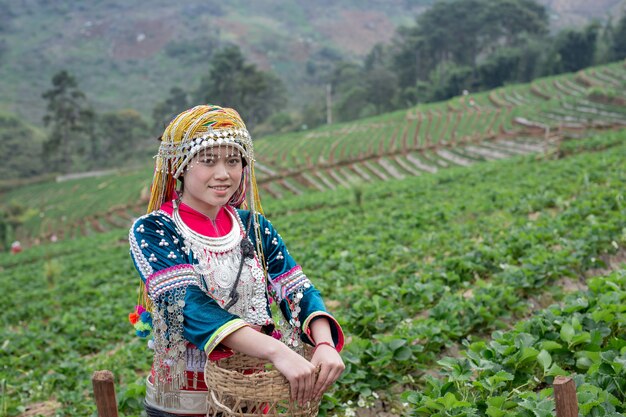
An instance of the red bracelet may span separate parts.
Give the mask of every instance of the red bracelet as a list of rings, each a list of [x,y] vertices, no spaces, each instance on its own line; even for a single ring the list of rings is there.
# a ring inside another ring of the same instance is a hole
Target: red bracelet
[[[324,342],[320,342],[315,345],[314,352],[316,351],[319,346],[326,345],[331,347],[336,350],[336,347],[332,344],[330,342],[322,341]]]

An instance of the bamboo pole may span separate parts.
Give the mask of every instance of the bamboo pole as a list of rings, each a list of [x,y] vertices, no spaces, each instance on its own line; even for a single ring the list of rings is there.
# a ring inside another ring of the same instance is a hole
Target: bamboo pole
[[[556,405],[556,413],[557,417],[578,417],[578,406],[575,383],[570,377],[558,376],[555,379],[553,384],[554,388],[554,393]]]
[[[92,382],[95,400],[99,417],[118,417],[117,404],[115,394],[114,380],[113,373],[107,370],[100,371],[95,371],[92,377]]]

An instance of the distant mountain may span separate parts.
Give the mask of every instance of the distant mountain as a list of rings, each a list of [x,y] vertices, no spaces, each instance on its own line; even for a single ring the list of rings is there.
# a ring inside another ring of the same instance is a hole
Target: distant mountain
[[[361,58],[376,43],[389,41],[400,24],[413,24],[415,16],[432,4],[432,0],[396,0],[292,1],[268,0],[219,2],[215,0],[190,0],[178,3],[162,0],[147,2],[133,2],[118,0],[103,0],[96,2],[75,2],[54,0],[22,0],[18,2],[0,1],[0,110],[18,114],[31,123],[39,124],[46,108],[40,94],[49,88],[52,75],[63,68],[76,76],[80,87],[99,111],[134,107],[148,117],[155,103],[163,99],[171,87],[178,86],[188,90],[195,89],[206,71],[211,52],[228,42],[238,44],[249,58],[262,68],[274,70],[286,83],[292,105],[304,104],[310,97],[323,93],[323,86],[311,82],[317,74],[338,58]],[[589,18],[617,13],[626,0],[541,0],[550,7],[554,23],[560,25],[569,22],[580,25]]]
[[[610,15],[615,22],[622,14],[626,5],[626,0],[536,0],[541,4],[547,7],[550,12],[551,19],[553,27],[557,29],[570,26],[580,26],[585,24],[592,20],[605,21]]]
[[[205,72],[211,52],[225,42],[237,43],[250,59],[264,69],[273,69],[284,79],[296,102],[301,102],[308,90],[304,79],[319,66],[341,57],[356,57],[365,54],[375,43],[389,41],[398,25],[411,23],[415,15],[429,5],[430,0],[367,0],[335,2],[329,1],[236,1],[192,0],[178,3],[162,0],[140,3],[117,0],[106,0],[95,2],[75,2],[32,0],[13,2],[0,0],[0,29],[2,36],[0,62],[0,108],[39,120],[45,109],[40,94],[49,87],[51,76],[60,69],[66,69],[75,75],[81,87],[99,110],[133,107],[149,115],[156,101],[161,100],[171,87],[196,88]]]

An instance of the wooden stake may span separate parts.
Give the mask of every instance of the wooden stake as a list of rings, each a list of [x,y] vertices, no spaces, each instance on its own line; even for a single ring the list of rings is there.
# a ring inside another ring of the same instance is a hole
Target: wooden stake
[[[101,371],[95,371],[92,377],[92,382],[95,400],[99,417],[118,417],[117,402],[116,402],[114,382],[114,377],[111,371],[105,370]]]
[[[575,382],[569,377],[557,376],[554,381],[553,385],[556,405],[556,413],[557,417],[578,417],[578,407]]]

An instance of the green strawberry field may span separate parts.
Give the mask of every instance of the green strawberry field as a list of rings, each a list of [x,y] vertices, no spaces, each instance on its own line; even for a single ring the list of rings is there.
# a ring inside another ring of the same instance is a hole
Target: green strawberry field
[[[325,395],[320,415],[333,416],[465,416],[554,416],[553,379],[560,374],[573,377],[576,383],[581,416],[626,416],[626,273],[622,264],[626,242],[626,131],[609,131],[564,141],[550,153],[513,156],[467,167],[453,166],[430,174],[367,182],[331,190],[265,199],[265,212],[286,241],[293,256],[324,295],[327,305],[343,326],[348,341],[343,355],[347,370],[334,388]],[[0,300],[0,414],[8,416],[95,416],[90,377],[95,370],[108,369],[115,373],[118,404],[122,416],[139,416],[151,357],[145,340],[136,337],[126,317],[136,304],[138,278],[128,254],[127,223],[31,247],[16,255],[0,254],[3,295]],[[114,199],[123,198],[107,186],[100,189]],[[132,177],[137,189],[144,185]]]

